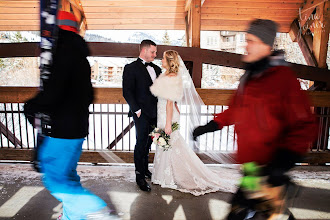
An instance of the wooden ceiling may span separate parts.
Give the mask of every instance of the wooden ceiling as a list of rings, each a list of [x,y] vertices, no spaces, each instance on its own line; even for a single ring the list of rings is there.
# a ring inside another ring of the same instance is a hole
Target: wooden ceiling
[[[186,3],[190,0],[81,0],[86,15],[88,30],[125,30],[139,30],[143,29],[152,30],[185,30]],[[303,6],[304,0],[283,0],[279,1],[273,0],[202,0],[201,15],[201,30],[221,30],[244,31],[249,21],[254,18],[261,18],[272,19],[280,24],[280,32],[289,32],[290,26],[294,19],[298,17],[299,8]],[[39,30],[39,0],[0,0],[0,31]]]

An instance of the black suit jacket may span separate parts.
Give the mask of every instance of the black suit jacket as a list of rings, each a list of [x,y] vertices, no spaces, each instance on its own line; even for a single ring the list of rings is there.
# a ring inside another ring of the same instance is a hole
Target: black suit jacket
[[[132,116],[137,110],[141,109],[143,114],[145,114],[151,118],[155,118],[157,115],[157,98],[150,93],[150,87],[153,83],[153,82],[145,66],[142,62],[142,60],[138,58],[137,60],[125,66],[123,74],[123,95],[130,108],[129,116]],[[161,68],[151,62],[151,66],[154,68],[157,78],[161,72]]]

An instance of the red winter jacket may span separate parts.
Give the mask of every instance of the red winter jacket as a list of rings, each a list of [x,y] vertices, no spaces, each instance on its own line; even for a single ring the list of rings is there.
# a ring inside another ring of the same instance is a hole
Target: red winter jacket
[[[237,91],[231,101],[228,109],[222,113],[216,114],[214,119],[220,127],[234,124],[237,135],[238,150],[237,153],[237,162],[244,163],[254,161],[260,164],[265,164],[270,161],[275,151],[279,148],[285,148],[300,154],[304,154],[307,150],[310,142],[313,141],[316,135],[316,126],[315,119],[311,112],[310,105],[305,92],[301,90],[300,85],[293,71],[288,66],[276,66],[265,70],[260,77],[249,80],[245,85],[242,93]]]

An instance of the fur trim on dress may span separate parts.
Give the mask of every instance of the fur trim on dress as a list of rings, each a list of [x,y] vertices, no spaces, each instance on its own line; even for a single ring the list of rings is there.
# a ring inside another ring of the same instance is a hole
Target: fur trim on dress
[[[150,88],[151,93],[155,96],[165,99],[178,102],[182,100],[183,94],[183,87],[182,76],[178,74],[177,76],[170,76],[172,77],[167,76],[163,73],[154,81],[152,86]]]

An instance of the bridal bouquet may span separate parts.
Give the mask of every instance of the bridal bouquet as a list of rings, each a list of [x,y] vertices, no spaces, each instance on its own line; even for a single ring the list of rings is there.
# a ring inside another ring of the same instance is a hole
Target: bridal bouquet
[[[151,137],[153,141],[153,143],[157,145],[158,146],[162,147],[164,151],[166,151],[172,147],[169,145],[170,135],[167,135],[163,129],[158,128],[154,128],[154,129],[150,134]],[[179,129],[179,124],[176,122],[172,124],[172,132]]]

